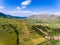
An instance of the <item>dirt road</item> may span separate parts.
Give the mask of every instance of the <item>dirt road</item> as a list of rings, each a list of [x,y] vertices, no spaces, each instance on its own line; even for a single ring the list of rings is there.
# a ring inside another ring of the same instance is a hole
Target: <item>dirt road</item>
[[[29,38],[29,34],[30,34],[29,30],[25,22],[21,23],[23,24],[23,29],[22,29],[24,33],[21,37],[21,35],[19,35],[19,40],[20,44],[18,45],[24,45],[21,43],[24,43],[23,39],[25,38]]]

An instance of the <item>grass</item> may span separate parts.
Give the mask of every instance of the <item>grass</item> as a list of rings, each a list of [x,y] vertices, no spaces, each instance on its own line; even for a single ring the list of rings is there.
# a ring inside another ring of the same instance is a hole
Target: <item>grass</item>
[[[0,41],[0,45],[7,45],[2,41]]]
[[[17,30],[19,31],[19,34],[22,28],[22,24],[20,20],[9,18],[0,18],[0,41],[1,45],[16,45],[16,35],[13,28],[12,28],[7,25],[12,24],[13,26],[17,26]],[[2,25],[6,25],[5,29],[3,29]]]
[[[35,22],[31,22],[32,23],[32,25],[42,25],[42,26],[48,26],[50,28],[51,33],[50,36],[60,36],[60,33],[58,32],[60,28],[60,23],[57,22],[49,23],[50,22],[46,23],[46,22],[43,22],[43,23],[35,23]],[[38,33],[35,33],[34,31],[30,30],[32,33],[31,33],[33,36],[32,36],[33,37],[33,40],[36,36],[39,37],[42,36],[40,35],[40,36],[37,36],[37,35],[39,35]],[[60,45],[60,41],[55,43],[57,43],[57,45]],[[37,39],[36,41],[34,40],[35,42],[34,43],[38,43]],[[46,43],[44,43],[40,45],[46,45]],[[54,30],[56,30],[55,32]],[[34,34],[37,34],[37,35]],[[57,32],[57,33],[56,32]],[[56,33],[56,34],[55,34]],[[35,36],[35,37],[34,36]]]
[[[58,30],[59,27],[60,29],[60,24],[55,22],[56,23],[52,22],[54,23],[43,22],[35,23],[35,21],[30,22],[26,21],[28,22],[25,22],[19,19],[7,18],[0,18],[0,45],[16,45],[16,35],[13,28],[12,28],[7,25],[12,24],[14,26],[18,27],[16,28],[19,32],[19,39],[23,39],[22,40],[22,42],[21,45],[36,45],[40,43],[43,43],[43,44],[40,45],[45,45],[47,44],[42,42],[45,42],[47,40],[43,37],[41,36],[43,35],[39,34],[34,30],[32,28],[33,25],[39,25],[48,26],[50,29],[52,31],[50,36],[53,36],[51,35],[55,36],[54,35],[57,36],[58,35],[59,37],[60,33],[58,33],[55,35],[55,32],[53,32],[56,28]],[[23,22],[26,23],[25,27],[26,25],[30,34],[29,35],[25,34],[26,32],[23,27],[24,27]],[[2,25],[6,25],[6,29],[4,29]],[[58,40],[57,45],[60,45],[60,41],[59,42]],[[7,44],[7,42],[8,42],[8,43]],[[20,41],[21,41],[21,40],[20,40]]]
[[[58,41],[57,45],[60,45],[60,41]]]
[[[43,37],[39,37],[41,38],[32,39],[33,43],[36,45],[38,44],[46,41]]]

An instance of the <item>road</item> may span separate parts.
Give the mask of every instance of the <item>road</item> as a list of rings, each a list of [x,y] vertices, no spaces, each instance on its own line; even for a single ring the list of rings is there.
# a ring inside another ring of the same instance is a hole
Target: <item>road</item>
[[[21,43],[24,43],[23,39],[27,37],[30,38],[29,35],[30,37],[30,33],[28,28],[25,22],[22,22],[23,26],[23,29],[22,29],[24,33],[22,36],[19,36],[19,40],[20,44],[18,45],[24,45]]]

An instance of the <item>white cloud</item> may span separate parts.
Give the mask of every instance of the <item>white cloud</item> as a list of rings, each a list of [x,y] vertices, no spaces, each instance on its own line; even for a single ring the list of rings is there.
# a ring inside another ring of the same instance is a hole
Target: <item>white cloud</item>
[[[31,15],[31,13],[30,15],[31,11],[23,10],[13,10],[15,11],[10,11],[6,14],[9,14],[15,16],[27,16]]]
[[[27,0],[25,1],[24,1],[20,4],[23,5],[29,5],[31,2],[31,0]]]
[[[51,14],[60,15],[60,11],[55,11],[57,12],[54,12]]]
[[[48,14],[48,12],[46,11],[35,11],[23,10],[12,10],[14,11],[9,11],[6,13],[14,16],[29,16],[33,14],[39,15],[40,14]]]
[[[0,10],[0,12],[2,12],[6,14],[8,14],[14,16],[29,16],[33,14],[39,15],[40,14],[49,14],[60,15],[60,11],[36,11],[24,10],[19,10],[15,9],[17,10],[9,10],[11,11],[7,10]]]
[[[27,8],[25,7],[31,3],[31,0],[26,0],[21,3],[22,7],[23,8]]]
[[[22,6],[22,8],[26,8],[26,6]]]
[[[22,8],[18,7],[16,8],[19,10]]]
[[[5,7],[4,6],[0,6],[0,9],[4,9]]]

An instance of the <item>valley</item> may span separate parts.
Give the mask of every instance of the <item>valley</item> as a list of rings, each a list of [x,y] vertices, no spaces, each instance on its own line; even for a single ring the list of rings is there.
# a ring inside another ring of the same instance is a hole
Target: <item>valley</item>
[[[34,16],[34,19],[29,17],[30,18],[19,19],[21,18],[12,18],[5,16],[7,17],[3,17],[3,16],[4,15],[0,16],[0,45],[60,45],[60,40],[48,39],[45,38],[45,36],[50,36],[51,37],[56,36],[60,36],[60,22],[59,24],[60,20],[60,19],[56,18],[56,20],[54,19],[56,21],[50,20],[46,20],[46,17],[45,20],[41,19],[42,20],[34,20],[36,19]],[[36,15],[36,17],[37,17],[37,16]],[[55,16],[54,15],[54,17],[55,17]],[[57,15],[57,17],[58,17],[58,16]],[[33,20],[32,21],[32,19],[33,19]]]

